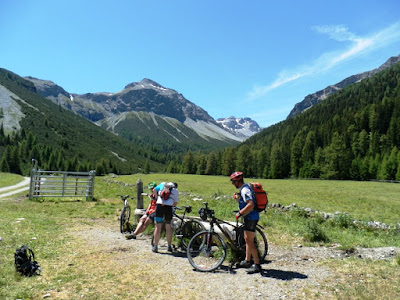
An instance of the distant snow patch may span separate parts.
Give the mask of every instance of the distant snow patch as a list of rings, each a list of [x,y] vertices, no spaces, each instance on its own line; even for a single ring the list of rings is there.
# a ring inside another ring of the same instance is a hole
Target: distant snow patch
[[[160,86],[156,86],[152,84],[149,84],[150,86],[156,89],[162,90],[163,91],[167,91],[167,89]]]

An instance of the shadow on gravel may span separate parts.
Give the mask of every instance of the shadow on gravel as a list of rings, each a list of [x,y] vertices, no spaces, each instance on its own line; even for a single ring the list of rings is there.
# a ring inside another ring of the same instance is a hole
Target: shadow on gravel
[[[307,279],[308,277],[307,275],[296,272],[289,271],[285,271],[272,269],[263,269],[261,273],[262,276],[265,277],[273,278],[281,280],[285,280],[302,279]]]
[[[187,258],[187,256],[186,252],[176,251],[175,251],[171,254],[175,257]]]

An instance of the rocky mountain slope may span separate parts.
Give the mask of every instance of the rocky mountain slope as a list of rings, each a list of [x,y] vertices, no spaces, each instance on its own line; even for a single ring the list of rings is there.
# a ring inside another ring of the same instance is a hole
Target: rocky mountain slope
[[[393,57],[389,58],[386,62],[379,67],[371,71],[364,72],[356,75],[351,76],[343,80],[336,84],[329,86],[322,90],[316,92],[312,94],[307,95],[301,102],[297,103],[288,116],[287,119],[291,118],[297,115],[310,108],[319,102],[325,99],[330,95],[344,88],[349,85],[359,82],[363,79],[368,78],[372,76],[380,71],[385,69],[400,61],[400,55]]]
[[[256,133],[260,132],[262,128],[258,125],[259,124],[250,118],[237,118],[233,116],[231,116],[227,118],[220,118],[216,120],[223,128],[229,131],[238,136],[245,138],[249,137]]]
[[[67,92],[61,87],[52,82],[31,77],[27,77],[35,86],[40,94],[67,109],[71,110],[80,115],[111,131],[116,134],[120,134],[127,129],[141,132],[141,138],[146,134],[144,128],[151,130],[158,129],[169,132],[178,143],[188,139],[184,136],[190,135],[192,139],[196,137],[207,141],[214,140],[227,144],[236,144],[258,131],[251,132],[250,129],[244,132],[228,129],[220,125],[203,109],[186,99],[183,95],[172,89],[166,88],[151,80],[147,79],[129,84],[121,91],[117,93],[89,93],[81,95]],[[166,123],[175,128],[171,131],[161,125]],[[151,131],[147,131],[147,135],[152,135]],[[182,130],[186,132],[182,135]]]

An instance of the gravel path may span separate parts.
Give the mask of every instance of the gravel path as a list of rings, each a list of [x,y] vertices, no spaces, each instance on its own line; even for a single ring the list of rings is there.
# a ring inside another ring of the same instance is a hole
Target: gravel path
[[[102,220],[97,220],[95,226],[82,230],[75,234],[85,239],[89,244],[99,248],[99,251],[123,252],[124,256],[116,255],[117,262],[125,265],[140,260],[144,266],[148,265],[175,279],[175,288],[185,290],[199,290],[200,285],[202,292],[207,291],[205,296],[199,295],[199,298],[216,299],[286,299],[301,298],[305,296],[299,293],[303,288],[324,294],[324,290],[319,287],[326,284],[326,280],[334,276],[332,271],[320,265],[319,261],[331,258],[343,259],[349,256],[356,256],[362,258],[384,259],[400,254],[400,248],[393,247],[369,249],[356,249],[352,254],[332,248],[320,247],[304,247],[298,246],[291,249],[285,249],[270,243],[267,261],[263,266],[263,270],[261,274],[248,275],[244,269],[229,269],[228,264],[212,273],[195,272],[189,263],[184,252],[177,251],[172,254],[167,252],[165,247],[159,244],[159,253],[155,254],[151,252],[150,236],[141,235],[135,240],[127,240],[116,230],[110,229],[109,224],[102,224]]]
[[[30,179],[30,177],[24,177],[24,180],[12,186],[9,186],[0,188],[0,198],[4,198],[9,196],[29,189]]]

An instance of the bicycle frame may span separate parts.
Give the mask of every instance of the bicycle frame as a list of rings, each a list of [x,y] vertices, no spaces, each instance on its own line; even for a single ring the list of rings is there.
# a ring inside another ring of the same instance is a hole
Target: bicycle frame
[[[178,218],[181,222],[181,225],[178,227],[181,227],[183,223],[182,222],[184,219],[186,214],[189,207],[188,206],[184,206],[184,209],[183,214],[184,215],[180,216],[177,214],[176,213],[176,209],[180,210],[183,209],[179,207],[175,207],[175,209],[174,214],[173,212],[174,217]]]
[[[199,231],[201,231],[205,229],[203,225],[198,221],[189,219],[186,218],[186,214],[191,212],[191,206],[183,206],[183,208],[177,207],[175,207],[175,212],[174,210],[173,216],[181,222],[178,226],[175,226],[174,221],[171,225],[172,233],[179,241],[179,245],[177,245],[183,249],[186,249],[187,243],[189,242],[184,239],[189,239],[193,236],[187,236],[188,232],[184,230],[187,223],[188,224],[192,222],[198,223],[201,227]],[[182,215],[177,215],[176,210],[181,210],[184,209]],[[153,235],[152,242],[152,246],[154,237]],[[165,222],[163,225],[164,226]]]
[[[199,216],[204,221],[209,220],[210,228],[198,233],[189,242],[187,253],[189,261],[196,270],[203,271],[211,271],[216,269],[225,259],[226,253],[228,246],[231,250],[233,255],[232,265],[236,262],[244,258],[246,254],[246,244],[244,240],[244,235],[242,230],[244,225],[241,224],[237,221],[235,226],[233,223],[222,220],[215,217],[214,210],[208,209],[208,203],[204,202],[205,207],[204,207],[199,210]],[[257,224],[255,240],[259,254],[260,261],[263,261],[268,251],[268,245],[267,240],[263,232],[263,227]],[[201,262],[203,259],[203,263],[209,259],[210,257],[213,265],[210,267],[204,267]],[[232,236],[229,228],[222,225],[224,224],[229,225],[236,234],[235,238]],[[222,250],[222,255],[213,256],[218,252],[218,248]],[[218,258],[217,261],[213,261],[213,257]],[[218,228],[219,232],[215,230]]]
[[[212,218],[210,222],[210,227],[209,231],[210,233],[214,233],[215,232],[214,228],[215,224],[217,227],[221,232],[227,241],[227,244],[235,251],[242,251],[241,247],[237,244],[236,240],[233,240],[228,232],[226,228],[222,227],[221,224],[226,224],[234,228],[233,230],[236,231],[242,225],[238,225],[238,221],[236,222],[236,226],[230,223],[220,219],[213,217]]]
[[[130,206],[128,202],[128,199],[134,199],[128,195],[117,195],[120,196],[122,201],[123,201],[124,205],[121,211],[120,218],[120,232],[122,233],[131,231],[131,229],[129,223],[130,215],[131,211],[130,210]]]

